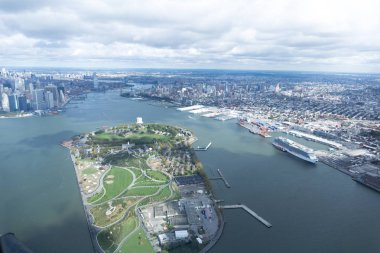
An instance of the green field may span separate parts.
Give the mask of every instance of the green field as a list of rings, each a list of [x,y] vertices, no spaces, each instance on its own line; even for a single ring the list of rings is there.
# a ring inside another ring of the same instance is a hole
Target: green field
[[[154,179],[162,181],[167,181],[168,179],[168,177],[164,174],[161,172],[153,170],[147,170],[146,172],[148,176]]]
[[[156,142],[168,142],[170,139],[170,137],[162,135],[156,134],[146,133],[142,132],[142,133],[128,135],[126,136],[120,136],[115,134],[107,133],[103,133],[97,134],[91,138],[94,144],[100,144],[117,145],[123,143],[129,142],[133,143],[137,145],[150,144],[152,144]]]
[[[115,251],[119,243],[129,234],[136,228],[138,224],[138,219],[134,216],[130,216],[122,221],[122,222],[112,226],[102,231],[97,235],[97,239],[102,249],[107,253],[111,253]]]
[[[87,175],[92,174],[94,174],[99,171],[95,168],[87,168],[83,170],[82,173]]]
[[[100,199],[95,202],[97,202],[101,203],[109,200],[115,197],[125,190],[128,186],[132,183],[133,179],[132,173],[128,171],[119,167],[112,167],[110,171],[108,171],[103,181],[103,185],[106,191],[106,194]],[[113,183],[108,185],[107,181],[113,181]],[[107,176],[111,176],[109,175],[115,176],[112,178],[107,178]]]
[[[128,197],[128,198],[119,199],[114,201],[112,201],[112,206],[118,207],[120,207],[116,210],[110,215],[106,216],[106,211],[109,210],[109,206],[108,202],[100,205],[98,205],[90,209],[90,211],[94,218],[94,224],[98,226],[103,227],[113,223],[121,219],[126,213],[127,209],[131,207],[136,203],[139,198]],[[121,205],[122,208],[120,208]]]
[[[150,203],[159,201],[163,201],[167,200],[170,196],[171,192],[169,188],[169,186],[166,186],[156,195],[149,197],[148,201],[146,201],[146,203]],[[142,206],[144,204],[143,202]]]
[[[139,187],[137,188],[133,188],[129,190],[124,194],[122,195],[127,196],[144,196],[151,195],[155,193],[159,190],[159,187]]]
[[[97,201],[102,197],[104,193],[104,189],[103,189],[98,193],[96,193],[96,194],[92,196],[87,199],[87,202],[92,203],[96,202]]]
[[[153,253],[155,252],[153,248],[147,238],[143,230],[141,228],[135,232],[125,243],[122,247],[121,250],[122,253]]]

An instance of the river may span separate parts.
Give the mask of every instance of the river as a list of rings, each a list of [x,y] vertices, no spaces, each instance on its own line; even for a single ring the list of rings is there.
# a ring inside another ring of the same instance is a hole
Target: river
[[[242,203],[249,207],[271,223],[273,227],[268,229],[242,210],[224,210],[226,224],[224,232],[220,240],[210,252],[215,253],[246,252],[270,253],[285,252],[297,253],[370,252],[380,252],[380,194],[355,182],[349,177],[336,170],[322,164],[312,165],[277,150],[270,144],[270,140],[252,134],[231,121],[223,122],[196,116],[189,119],[188,114],[154,102],[133,100],[120,97],[117,92],[89,94],[83,103],[69,105],[66,112],[58,116],[15,119],[0,119],[0,233],[14,232],[18,238],[36,253],[83,253],[92,252],[91,242],[72,163],[67,150],[60,146],[60,142],[76,134],[91,131],[103,126],[134,122],[138,116],[143,117],[144,122],[157,122],[173,124],[186,127],[194,131],[199,139],[198,144],[202,145],[212,141],[212,147],[207,151],[198,153],[208,175],[212,176],[217,175],[216,169],[220,169],[232,187],[227,189],[222,182],[213,181],[213,188],[216,198],[224,200],[226,204]],[[312,147],[322,147],[312,142]]]

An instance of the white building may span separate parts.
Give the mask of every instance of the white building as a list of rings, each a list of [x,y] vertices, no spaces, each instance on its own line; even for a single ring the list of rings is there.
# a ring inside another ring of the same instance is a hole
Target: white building
[[[10,111],[10,109],[8,95],[4,93],[2,95],[2,105],[3,111],[8,112]]]
[[[177,230],[179,231],[175,231],[175,238],[178,239],[184,239],[188,238],[189,235],[187,230]]]
[[[137,117],[136,122],[136,124],[140,124],[139,125],[143,124],[143,122],[142,117]]]
[[[47,107],[50,109],[54,107],[55,105],[54,96],[52,92],[48,91],[46,92],[45,93],[45,98],[47,103]]]

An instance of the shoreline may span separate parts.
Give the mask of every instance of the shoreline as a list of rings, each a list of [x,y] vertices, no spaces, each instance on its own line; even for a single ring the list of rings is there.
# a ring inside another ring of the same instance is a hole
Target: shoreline
[[[89,232],[89,235],[91,239],[91,243],[94,251],[96,253],[104,253],[97,241],[96,237],[97,237],[98,232],[94,226],[92,226],[92,219],[90,215],[86,205],[85,206],[84,196],[82,192],[82,190],[79,183],[78,171],[75,163],[75,159],[71,153],[71,149],[68,147],[66,147],[62,142],[61,145],[63,147],[69,151],[70,159],[71,159],[74,170],[75,173],[77,186],[80,194],[82,206],[86,217],[87,228]]]
[[[20,114],[9,116],[4,115],[0,116],[0,119],[13,119],[18,118],[16,119],[23,118],[29,118],[35,116],[33,113],[28,113],[26,114]]]

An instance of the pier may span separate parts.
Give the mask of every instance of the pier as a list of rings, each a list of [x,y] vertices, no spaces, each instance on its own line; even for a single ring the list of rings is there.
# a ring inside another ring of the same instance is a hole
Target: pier
[[[193,149],[196,151],[207,151],[212,144],[212,142],[208,142],[210,143],[205,147],[202,147],[198,146],[195,148]]]
[[[209,180],[223,180],[224,183],[227,188],[231,188],[230,184],[229,184],[220,170],[221,169],[217,169],[218,173],[220,176],[218,177],[209,178]]]
[[[238,204],[240,205],[229,205],[219,206],[220,208],[225,209],[234,209],[241,208],[243,209],[259,221],[267,227],[269,228],[273,226],[267,221],[245,205]]]

